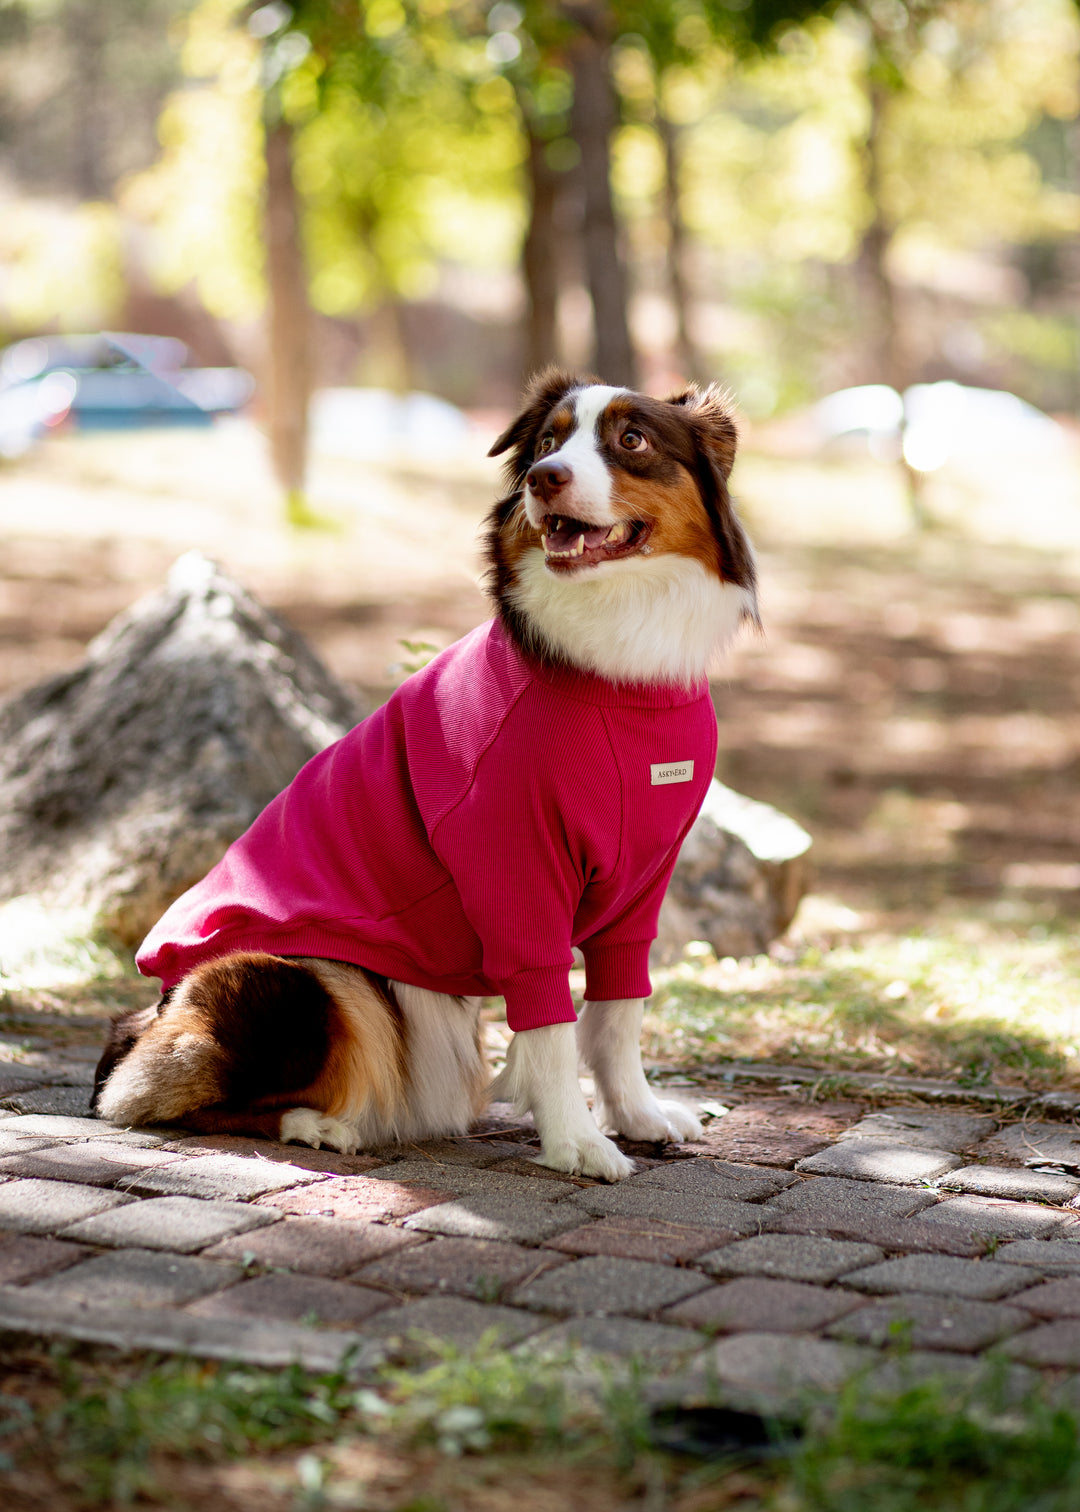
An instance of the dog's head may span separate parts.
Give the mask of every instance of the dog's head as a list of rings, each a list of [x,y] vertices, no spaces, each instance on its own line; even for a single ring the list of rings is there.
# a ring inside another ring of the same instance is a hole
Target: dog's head
[[[490,588],[509,631],[532,654],[585,666],[621,681],[693,680],[742,619],[758,622],[753,551],[732,506],[727,484],[736,450],[736,428],[720,391],[690,387],[666,401],[552,370],[540,375],[531,386],[523,409],[488,454],[510,453],[505,472],[510,492],[491,512],[487,540]],[[650,654],[638,635],[635,651],[613,656],[608,638],[624,634],[635,612],[650,618]]]

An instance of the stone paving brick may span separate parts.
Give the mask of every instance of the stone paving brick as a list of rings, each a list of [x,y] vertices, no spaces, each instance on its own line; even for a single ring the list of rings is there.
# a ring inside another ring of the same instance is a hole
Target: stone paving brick
[[[383,1179],[400,1184],[416,1183],[441,1190],[445,1196],[490,1195],[526,1198],[531,1201],[555,1202],[565,1195],[563,1186],[558,1183],[534,1182],[516,1175],[502,1174],[489,1169],[461,1164],[443,1164],[425,1161],[401,1161],[373,1169],[368,1174],[371,1180]]]
[[[1080,1180],[1059,1173],[1039,1172],[1027,1169],[976,1165],[968,1166],[952,1171],[940,1181],[939,1185],[944,1189],[1008,1199],[1063,1204],[1069,1202],[1080,1190]],[[0,1161],[0,1169],[6,1163]]]
[[[239,1200],[257,1197],[268,1192],[326,1179],[315,1173],[261,1159],[250,1159],[227,1154],[220,1154],[182,1159],[163,1167],[126,1177],[121,1184],[123,1190],[149,1196],[172,1195]]]
[[[660,1362],[696,1353],[707,1343],[703,1336],[689,1329],[624,1317],[581,1317],[567,1319],[525,1340],[515,1352],[545,1358],[573,1357],[576,1361],[581,1352],[608,1358],[631,1357]]]
[[[378,1285],[400,1293],[444,1292],[489,1302],[501,1298],[511,1287],[528,1282],[543,1272],[565,1263],[565,1257],[504,1242],[450,1238],[438,1238],[417,1248],[388,1256],[357,1271],[351,1280],[368,1285]]]
[[[204,1252],[204,1258],[247,1262],[252,1260],[259,1265],[327,1277],[341,1277],[376,1259],[423,1244],[422,1238],[383,1224],[346,1222],[322,1218],[286,1218],[254,1233],[235,1234]]]
[[[405,1146],[384,1146],[372,1153],[381,1157],[380,1165],[397,1157],[408,1159],[419,1157],[442,1164],[460,1164],[479,1167],[494,1166],[497,1162],[522,1155],[522,1145],[507,1140],[447,1137],[416,1142]]]
[[[660,1165],[631,1177],[624,1185],[634,1189],[647,1186],[688,1195],[753,1202],[772,1196],[792,1183],[795,1178],[780,1172],[765,1172],[727,1162],[698,1157]]]
[[[663,1308],[709,1286],[708,1279],[696,1272],[647,1262],[600,1256],[591,1256],[569,1263],[526,1284],[512,1294],[514,1304],[560,1313],[604,1315],[612,1314],[651,1315]]]
[[[580,1224],[580,1212],[567,1204],[536,1203],[523,1198],[507,1198],[500,1195],[472,1195],[430,1207],[406,1220],[405,1227],[409,1230],[454,1237],[501,1240],[526,1244],[537,1244]]]
[[[242,1268],[179,1255],[148,1250],[131,1249],[98,1255],[33,1286],[34,1295],[54,1297],[61,1301],[78,1302],[87,1307],[149,1307],[178,1306],[233,1284],[243,1275]]]
[[[743,1277],[708,1289],[665,1309],[662,1315],[663,1321],[685,1323],[693,1327],[720,1332],[812,1333],[864,1304],[851,1293],[790,1281],[756,1277]]]
[[[1037,1273],[1020,1267],[1000,1265],[991,1260],[976,1261],[938,1255],[913,1254],[852,1271],[842,1277],[844,1286],[876,1295],[922,1292],[986,1301],[996,1300],[1021,1291],[1037,1277]],[[1014,1298],[1015,1305],[1029,1305]]]
[[[540,1180],[559,1184],[565,1188],[576,1189],[582,1185],[582,1179],[538,1164],[530,1158],[523,1155],[499,1160],[489,1168],[495,1175],[518,1176],[530,1181]]]
[[[774,1102],[749,1103],[732,1108],[729,1113],[709,1124],[702,1140],[683,1147],[736,1161],[781,1168],[792,1166],[798,1160],[814,1153],[829,1143],[860,1110],[851,1104],[847,1116],[827,1115],[805,1104],[792,1104],[785,1099]]]
[[[38,1177],[110,1187],[124,1177],[143,1169],[154,1168],[181,1159],[177,1155],[164,1153],[159,1150],[119,1146],[87,1141],[78,1143],[54,1144],[50,1148],[0,1157],[0,1173],[23,1177]]]
[[[0,1097],[6,1098],[16,1094],[35,1090],[39,1084],[35,1078],[24,1076],[0,1074]]]
[[[63,1238],[113,1248],[140,1248],[188,1254],[196,1252],[228,1236],[257,1229],[276,1222],[277,1214],[242,1203],[172,1196],[144,1200],[89,1217],[60,1231]]]
[[[944,1351],[916,1350],[888,1351],[859,1379],[867,1394],[895,1396],[932,1381],[968,1392],[981,1384],[991,1390],[993,1400],[999,1400],[1005,1405],[1029,1405],[1033,1394],[1041,1390],[1042,1380],[1038,1373],[1022,1365],[1016,1364],[1003,1368],[996,1348],[993,1359]],[[1018,1340],[1028,1338],[1028,1333],[1015,1336]]]
[[[1080,1276],[1058,1278],[1024,1291],[1011,1299],[1014,1305],[1024,1308],[1040,1317],[1080,1318]],[[1020,1268],[1009,1267],[1022,1274]]]
[[[176,1352],[203,1358],[245,1362],[258,1367],[277,1368],[297,1362],[311,1371],[324,1372],[340,1367],[344,1352],[350,1351],[350,1369],[354,1375],[375,1368],[386,1354],[382,1347],[355,1334],[315,1330],[285,1323],[271,1324],[250,1320],[210,1320],[171,1310],[124,1307],[98,1308],[36,1295],[36,1288],[4,1288],[0,1288],[0,1330],[79,1340],[131,1351]]]
[[[909,1217],[938,1201],[934,1194],[908,1187],[823,1176],[791,1187],[766,1203],[767,1212],[826,1218],[834,1231],[838,1224],[848,1220],[890,1222]]]
[[[1065,1318],[1039,1325],[1003,1342],[1002,1351],[1012,1359],[1037,1367],[1063,1367],[1073,1370],[1080,1369],[1080,1319]]]
[[[920,1148],[886,1139],[857,1138],[845,1140],[798,1163],[797,1170],[824,1176],[911,1185],[934,1180],[964,1163],[960,1157],[948,1151]]]
[[[212,1318],[254,1317],[267,1320],[301,1322],[309,1326],[355,1327],[389,1305],[392,1299],[381,1291],[336,1280],[289,1274],[274,1274],[248,1280],[191,1304],[186,1311],[198,1316]]]
[[[826,1211],[816,1214],[792,1213],[780,1215],[768,1225],[772,1232],[787,1234],[822,1235],[870,1244],[884,1251],[940,1253],[975,1259],[986,1252],[988,1240],[973,1236],[958,1227],[941,1225],[936,1228],[918,1226],[918,1216],[893,1222],[878,1219],[871,1215],[865,1217],[832,1215]]]
[[[921,1293],[889,1297],[870,1304],[827,1328],[829,1336],[877,1346],[891,1342],[903,1343],[914,1349],[939,1349],[962,1353],[979,1351],[1029,1326],[1032,1315],[1008,1304],[960,1300]]]
[[[921,1214],[911,1223],[912,1228],[928,1228],[947,1227],[971,1234],[995,1236],[1004,1239],[1023,1238],[1060,1237],[1071,1231],[1080,1235],[1080,1219],[1075,1215],[1043,1207],[966,1194],[945,1199],[929,1211]]]
[[[1080,1243],[1073,1240],[1051,1239],[1047,1240],[1019,1240],[999,1246],[995,1251],[994,1258],[996,1262],[1020,1265],[1031,1268],[1044,1274],[1080,1274]]]
[[[1068,1123],[1031,1121],[1014,1124],[1003,1128],[979,1145],[973,1153],[982,1158],[1004,1157],[1022,1163],[1080,1165],[1080,1127]]]
[[[915,1108],[897,1108],[870,1114],[840,1133],[839,1139],[845,1141],[852,1138],[883,1138],[897,1143],[958,1153],[967,1150],[993,1133],[997,1125],[989,1115],[962,1115]]]
[[[817,1400],[821,1392],[833,1392],[869,1365],[874,1357],[870,1351],[837,1341],[789,1335],[749,1332],[734,1334],[708,1347],[679,1385],[679,1398],[690,1405],[697,1399],[707,1403],[736,1401],[772,1409]]]
[[[469,1299],[445,1296],[431,1296],[379,1311],[365,1324],[363,1331],[365,1337],[397,1342],[397,1351],[407,1356],[427,1355],[424,1340],[434,1338],[466,1349],[475,1347],[485,1335],[494,1334],[503,1346],[509,1346],[539,1331],[546,1321],[542,1315],[507,1306],[487,1305]]]
[[[270,1207],[280,1212],[300,1216],[326,1217],[355,1222],[386,1222],[407,1217],[447,1200],[445,1191],[413,1184],[371,1179],[367,1176],[347,1176],[330,1179],[314,1185],[270,1194],[256,1202],[258,1207]]]
[[[283,1142],[247,1136],[190,1134],[169,1141],[165,1148],[183,1154],[234,1154],[245,1158],[262,1159],[295,1165],[302,1169],[333,1174],[361,1174],[383,1162],[367,1154],[344,1155],[328,1148],[317,1149],[301,1144]]]
[[[683,1192],[669,1192],[653,1186],[633,1186],[625,1182],[612,1186],[599,1186],[582,1189],[564,1203],[566,1207],[575,1207],[597,1215],[609,1215],[655,1219],[698,1227],[714,1227],[743,1235],[759,1232],[772,1226],[773,1210],[764,1206],[728,1199],[700,1197]]]
[[[0,1125],[0,1156],[24,1154],[43,1149],[55,1147],[56,1141],[49,1138],[7,1131]]]
[[[90,1108],[91,1086],[54,1086],[8,1095],[3,1099],[7,1108],[16,1113],[53,1115],[67,1117],[90,1118]]]
[[[874,1245],[823,1238],[782,1234],[766,1234],[741,1240],[697,1257],[696,1264],[712,1275],[730,1276],[753,1275],[810,1283],[827,1283],[861,1266],[871,1265],[883,1259],[883,1252]]]
[[[654,1219],[642,1219],[613,1216],[596,1220],[546,1241],[546,1247],[574,1255],[601,1255],[671,1264],[686,1261],[716,1247],[719,1231],[676,1224]],[[729,1232],[728,1238],[735,1239],[735,1234]]]
[[[9,1286],[43,1278],[68,1267],[87,1257],[91,1253],[84,1245],[30,1236],[4,1236],[0,1237],[0,1286]]]
[[[29,1178],[9,1180],[0,1185],[0,1227],[26,1233],[48,1233],[100,1212],[126,1204],[133,1199],[119,1193],[73,1183]]]
[[[2,1122],[5,1135],[14,1133],[39,1136],[55,1140],[70,1139],[99,1139],[128,1131],[93,1117],[64,1116],[37,1114],[12,1114]]]

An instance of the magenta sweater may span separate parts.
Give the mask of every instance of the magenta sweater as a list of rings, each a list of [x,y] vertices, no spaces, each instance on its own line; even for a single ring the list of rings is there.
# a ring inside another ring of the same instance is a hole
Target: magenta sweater
[[[514,1031],[575,1019],[567,978],[573,944],[585,953],[588,999],[642,998],[652,991],[646,964],[662,899],[682,840],[700,806],[715,766],[716,722],[708,688],[613,684],[592,674],[536,667],[517,650],[496,620],[476,629],[406,681],[387,704],[305,765],[207,876],[173,903],[137,953],[138,969],[171,987],[195,966],[237,949],[329,958],[363,965],[396,980],[448,994],[502,995]]]

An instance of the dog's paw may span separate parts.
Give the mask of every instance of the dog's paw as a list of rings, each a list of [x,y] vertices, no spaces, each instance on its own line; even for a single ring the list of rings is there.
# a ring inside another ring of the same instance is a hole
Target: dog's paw
[[[659,1100],[650,1095],[647,1100],[631,1105],[623,1105],[615,1110],[604,1108],[600,1121],[603,1128],[629,1139],[645,1142],[678,1142],[700,1139],[703,1131],[699,1120],[684,1104],[671,1100]]]
[[[539,1156],[535,1158],[535,1163],[569,1174],[595,1177],[611,1182],[622,1180],[635,1172],[634,1162],[622,1153],[613,1142],[598,1132],[593,1135],[575,1138],[567,1137],[544,1142]]]
[[[324,1146],[344,1154],[353,1154],[360,1145],[357,1133],[351,1126],[337,1119],[308,1108],[295,1108],[282,1115],[280,1129],[280,1139],[284,1142],[302,1143],[318,1149]]]

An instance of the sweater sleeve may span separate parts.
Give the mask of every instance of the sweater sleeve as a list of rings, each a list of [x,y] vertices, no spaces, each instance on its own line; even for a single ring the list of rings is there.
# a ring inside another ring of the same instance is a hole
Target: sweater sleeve
[[[567,977],[573,962],[571,943],[575,915],[588,879],[587,811],[595,777],[601,785],[613,779],[609,772],[593,768],[586,783],[574,763],[567,760],[569,734],[547,727],[526,707],[482,754],[465,794],[434,826],[430,840],[454,880],[464,913],[480,940],[483,974],[506,1000],[508,1023],[513,1031],[576,1020]]]
[[[649,952],[657,933],[658,916],[679,852],[677,843],[671,849],[648,882],[618,918],[593,935],[581,945],[586,967],[585,1001],[607,1001],[650,996],[652,990],[649,968]]]

